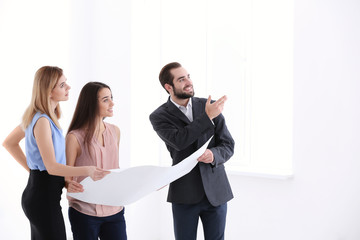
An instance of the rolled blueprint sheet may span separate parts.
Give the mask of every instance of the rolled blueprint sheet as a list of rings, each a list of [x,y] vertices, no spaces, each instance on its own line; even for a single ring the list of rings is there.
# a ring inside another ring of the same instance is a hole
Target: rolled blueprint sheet
[[[102,179],[98,181],[93,181],[89,176],[79,183],[83,185],[84,191],[80,193],[66,193],[69,196],[85,202],[96,204],[115,206],[123,206],[128,205],[165,186],[190,172],[195,167],[198,162],[197,160],[205,151],[211,139],[211,137],[204,145],[191,155],[177,164],[171,167],[149,166],[141,166],[124,169],[117,169],[111,170],[111,173],[107,175]]]

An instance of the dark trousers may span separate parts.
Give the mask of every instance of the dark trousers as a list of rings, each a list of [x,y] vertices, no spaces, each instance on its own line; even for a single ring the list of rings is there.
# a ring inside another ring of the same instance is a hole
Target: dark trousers
[[[66,235],[65,226],[60,204],[61,196],[64,185],[64,177],[49,175],[47,171],[31,170],[29,176],[28,183],[22,195],[22,206],[25,214],[30,221],[31,233],[31,240],[66,240]]]
[[[226,203],[222,205],[215,207],[210,204],[205,196],[202,201],[196,204],[179,204],[173,203],[172,206],[174,224],[175,240],[196,240],[197,234],[198,222],[199,218],[201,219],[204,231],[205,240],[223,240],[224,238],[225,225],[226,221],[227,205]]]
[[[127,240],[126,225],[124,215],[124,209],[118,213],[110,216],[105,217],[101,217],[91,216],[84,214],[70,207],[68,214],[71,225],[74,240],[98,240],[99,237],[102,240]]]

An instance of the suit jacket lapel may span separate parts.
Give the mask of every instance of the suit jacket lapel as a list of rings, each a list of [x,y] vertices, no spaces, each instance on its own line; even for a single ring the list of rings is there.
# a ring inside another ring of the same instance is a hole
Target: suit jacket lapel
[[[195,120],[196,118],[205,112],[205,105],[201,102],[199,98],[194,98],[193,96],[192,101],[193,119]],[[197,148],[201,147],[205,142],[203,137],[199,137],[197,141],[196,140]]]
[[[170,100],[170,96],[169,98],[166,105],[167,107],[166,109],[168,113],[175,116],[181,120],[187,123],[190,123],[189,119],[187,118],[183,112],[182,113],[180,109],[178,109]]]
[[[193,96],[192,100],[192,104],[193,118],[194,119],[198,116],[204,112],[204,108],[202,103],[200,102],[198,98],[194,98]]]

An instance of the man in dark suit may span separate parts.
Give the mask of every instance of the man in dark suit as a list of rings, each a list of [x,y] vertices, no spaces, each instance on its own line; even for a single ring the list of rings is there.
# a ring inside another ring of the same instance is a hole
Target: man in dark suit
[[[234,141],[226,125],[222,112],[226,99],[226,95],[216,101],[211,101],[211,96],[207,99],[194,97],[194,91],[192,81],[187,71],[178,63],[174,62],[164,66],[159,75],[160,83],[170,95],[168,101],[155,110],[149,117],[154,129],[166,145],[173,160],[173,166],[193,153],[205,143],[209,138],[213,136],[204,154],[198,158],[198,163],[189,173],[170,184],[167,201],[172,203],[175,238],[179,240],[196,240],[199,216],[203,224],[205,240],[219,240],[224,239],[225,226],[227,209],[227,202],[234,197],[223,164],[233,155],[234,147]]]

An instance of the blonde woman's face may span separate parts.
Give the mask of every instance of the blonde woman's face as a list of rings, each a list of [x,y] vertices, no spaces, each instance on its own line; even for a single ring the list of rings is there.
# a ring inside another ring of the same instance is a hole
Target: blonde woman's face
[[[66,82],[67,80],[65,76],[63,74],[59,79],[55,87],[54,88],[51,92],[50,99],[57,102],[61,101],[65,101],[68,100],[70,87]]]

